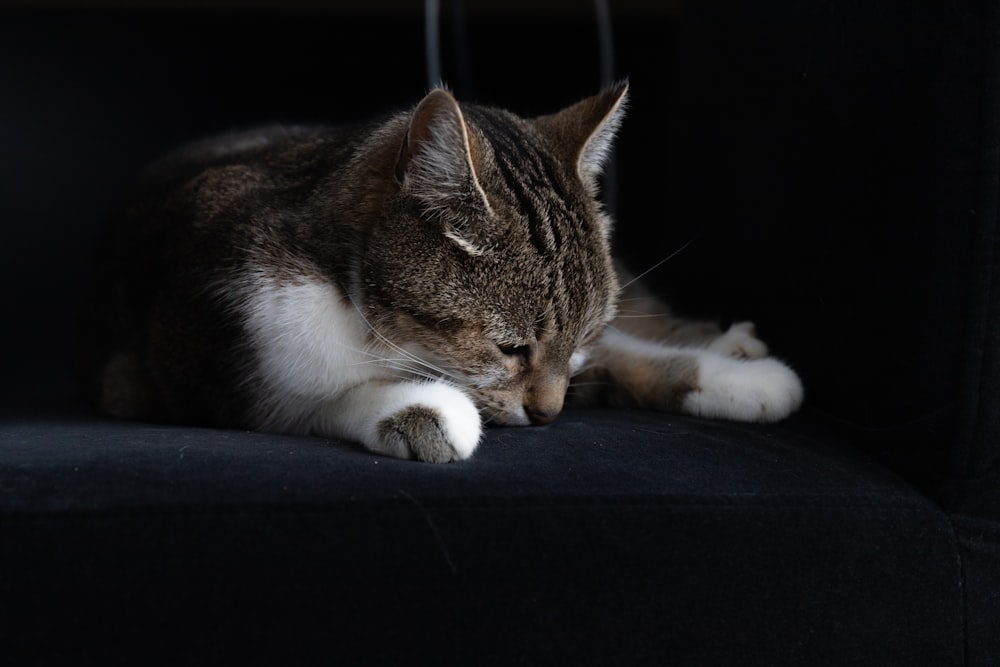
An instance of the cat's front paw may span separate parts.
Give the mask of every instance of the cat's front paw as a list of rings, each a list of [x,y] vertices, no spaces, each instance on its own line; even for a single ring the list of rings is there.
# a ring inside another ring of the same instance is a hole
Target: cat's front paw
[[[745,321],[732,324],[728,330],[709,344],[708,349],[721,355],[743,359],[759,359],[767,356],[769,352],[767,345],[757,337],[756,328],[753,322]]]
[[[469,458],[479,439],[478,414],[475,426],[452,423],[459,420],[449,418],[438,409],[422,405],[412,405],[384,418],[378,425],[379,437],[388,452],[401,458],[415,458],[421,461],[433,463],[443,463]]]
[[[390,389],[389,404],[396,404],[378,420],[375,429],[375,442],[368,445],[371,449],[399,458],[413,458],[426,462],[441,463],[466,459],[473,453],[481,436],[482,428],[478,410],[470,398],[456,388],[443,383],[400,384]]]
[[[684,398],[683,408],[685,412],[698,416],[750,422],[774,422],[788,417],[800,407],[804,396],[802,384],[796,373],[785,364],[773,358],[750,360],[738,360],[723,356],[705,355],[699,359],[698,387]]]

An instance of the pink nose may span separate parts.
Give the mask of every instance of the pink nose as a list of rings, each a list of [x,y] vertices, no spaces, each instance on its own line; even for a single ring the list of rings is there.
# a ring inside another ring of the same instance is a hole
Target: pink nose
[[[525,411],[529,419],[533,425],[545,425],[550,424],[555,421],[558,415],[558,411],[550,413],[540,411],[526,407]]]

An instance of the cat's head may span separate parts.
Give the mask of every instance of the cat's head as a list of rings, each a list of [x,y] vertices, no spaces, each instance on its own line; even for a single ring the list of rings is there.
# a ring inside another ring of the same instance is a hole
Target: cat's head
[[[400,348],[398,365],[448,378],[471,392],[487,420],[508,425],[551,422],[561,410],[570,377],[585,363],[587,351],[614,314],[618,285],[609,253],[609,221],[597,199],[597,180],[623,115],[627,86],[622,84],[551,115],[525,119],[500,109],[460,105],[445,89],[432,90],[407,118],[394,165],[395,187],[370,238],[362,269],[364,310],[377,333]]]

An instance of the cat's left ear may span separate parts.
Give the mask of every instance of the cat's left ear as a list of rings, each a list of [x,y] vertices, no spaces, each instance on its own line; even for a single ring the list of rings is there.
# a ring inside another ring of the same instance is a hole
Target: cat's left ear
[[[552,137],[563,152],[565,158],[575,166],[579,176],[587,186],[596,189],[596,182],[610,154],[612,143],[624,117],[628,94],[628,81],[622,81],[591,97],[585,99],[557,113],[536,118],[538,125]]]

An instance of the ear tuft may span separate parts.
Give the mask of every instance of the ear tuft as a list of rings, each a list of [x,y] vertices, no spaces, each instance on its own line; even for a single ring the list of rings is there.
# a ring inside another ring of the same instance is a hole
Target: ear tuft
[[[412,113],[396,167],[396,176],[402,183],[406,178],[407,172],[420,166],[413,163],[423,150],[431,160],[441,157],[448,158],[459,158],[455,154],[463,142],[464,122],[457,102],[445,88],[434,88],[418,105]],[[433,153],[444,151],[444,156],[433,155]]]
[[[469,131],[458,103],[449,91],[436,87],[419,103],[412,114],[396,165],[395,174],[400,183],[420,200],[428,212],[442,212],[451,204],[457,203],[485,205],[487,201],[477,179],[471,151]]]
[[[597,125],[582,149],[579,164],[580,171],[595,177],[600,174],[610,154],[613,141],[623,121],[628,99],[628,82],[622,82],[594,98],[590,98],[593,102],[590,119],[597,118]]]
[[[589,185],[596,187],[596,182],[610,154],[614,138],[622,122],[627,104],[629,82],[622,81],[591,97],[585,99],[557,113],[536,119],[539,125],[552,136],[562,148],[567,159],[573,163],[581,179]]]

